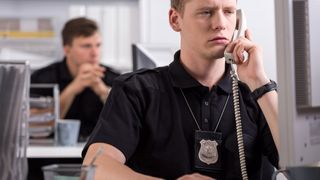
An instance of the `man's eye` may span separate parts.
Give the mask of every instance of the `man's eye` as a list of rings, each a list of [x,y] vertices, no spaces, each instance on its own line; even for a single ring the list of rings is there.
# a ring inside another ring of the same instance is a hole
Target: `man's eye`
[[[201,14],[208,16],[212,14],[211,11],[203,11]]]
[[[82,45],[83,48],[91,48],[91,45]]]
[[[234,14],[236,12],[232,10],[226,10],[225,13],[228,14]]]

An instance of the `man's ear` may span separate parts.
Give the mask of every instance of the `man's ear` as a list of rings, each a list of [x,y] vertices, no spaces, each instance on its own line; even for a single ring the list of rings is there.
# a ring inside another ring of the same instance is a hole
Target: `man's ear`
[[[69,54],[70,49],[70,45],[64,45],[63,47],[64,55],[67,56],[65,55]]]
[[[174,31],[178,32],[182,31],[181,30],[179,22],[179,14],[176,9],[171,8],[169,12],[169,19],[170,25]]]

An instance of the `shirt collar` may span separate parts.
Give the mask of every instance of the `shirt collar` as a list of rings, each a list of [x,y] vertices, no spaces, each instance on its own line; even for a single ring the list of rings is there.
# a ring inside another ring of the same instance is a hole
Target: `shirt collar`
[[[203,85],[201,84],[195,79],[185,70],[180,61],[180,51],[177,51],[174,56],[174,60],[169,66],[169,72],[171,76],[172,83],[174,87],[182,88],[203,87]],[[231,93],[231,77],[229,71],[230,73],[230,65],[226,63],[226,70],[224,75],[221,80],[220,80],[216,86],[223,91],[229,94]]]

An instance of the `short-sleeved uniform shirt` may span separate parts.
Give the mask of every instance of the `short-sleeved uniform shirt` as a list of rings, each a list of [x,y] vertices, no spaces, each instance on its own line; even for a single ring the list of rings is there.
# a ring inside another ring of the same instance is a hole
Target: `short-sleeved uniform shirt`
[[[227,103],[225,111],[222,116],[217,131],[221,133],[222,137],[220,158],[222,171],[218,173],[200,170],[195,167],[195,139],[195,132],[198,128],[184,99],[181,90],[182,90],[201,129],[205,131],[214,131],[228,95],[232,96],[231,79],[229,73],[230,67],[226,66],[226,70],[222,79],[211,89],[202,85],[186,72],[180,62],[180,53],[176,52],[174,61],[169,66],[157,68],[152,70],[143,70],[123,75],[116,79],[110,95],[100,115],[98,123],[83,152],[84,156],[90,144],[98,142],[108,143],[117,148],[126,156],[126,164],[134,170],[141,173],[167,179],[175,179],[186,174],[197,172],[221,179],[241,179],[234,113],[232,97]],[[247,168],[250,179],[261,179],[261,156],[265,154],[275,167],[278,163],[278,154],[268,126],[262,112],[257,103],[252,99],[249,88],[244,84],[239,82],[242,123]]]
[[[85,140],[91,133],[98,120],[99,114],[103,107],[103,104],[100,99],[90,88],[87,88],[82,92],[76,96],[65,117],[65,119],[81,119],[80,136],[80,140]],[[38,70],[33,73],[31,77],[31,83],[55,83],[59,85],[60,94],[72,81],[73,79],[66,63],[66,59],[63,59],[62,61],[54,63],[48,66]],[[106,85],[111,86],[114,79],[120,74],[108,67],[104,66],[106,68],[105,75],[102,79]],[[41,95],[48,95],[51,93],[45,90],[37,90],[30,93]]]

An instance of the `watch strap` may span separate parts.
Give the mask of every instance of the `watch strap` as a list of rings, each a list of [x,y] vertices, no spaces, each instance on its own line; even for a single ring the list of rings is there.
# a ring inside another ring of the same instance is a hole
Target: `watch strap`
[[[271,91],[276,90],[277,92],[277,87],[278,87],[276,82],[272,80],[270,80],[270,82],[254,90],[251,94],[251,95],[253,98],[253,99],[257,101],[260,98],[265,94]]]

